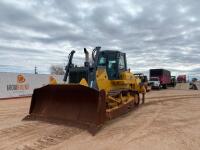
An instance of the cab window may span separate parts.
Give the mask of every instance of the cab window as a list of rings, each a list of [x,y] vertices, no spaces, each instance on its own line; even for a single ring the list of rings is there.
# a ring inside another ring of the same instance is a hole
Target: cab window
[[[110,60],[108,64],[108,68],[110,69],[114,69],[113,70],[117,68],[115,68],[116,66],[116,60]]]
[[[120,55],[119,64],[119,68],[120,70],[125,69],[125,60],[123,55]]]
[[[106,58],[102,56],[101,56],[99,60],[99,61],[98,65],[101,66],[106,66]]]

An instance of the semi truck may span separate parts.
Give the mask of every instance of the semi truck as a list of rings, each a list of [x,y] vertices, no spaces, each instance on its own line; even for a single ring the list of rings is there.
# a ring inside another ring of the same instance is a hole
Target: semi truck
[[[149,81],[152,87],[152,88],[156,88],[160,89],[161,88],[166,89],[168,84],[172,83],[171,82],[171,72],[167,70],[163,69],[150,69],[150,74],[149,72],[150,78],[149,76],[150,80],[151,81]]]
[[[177,78],[177,82],[180,83],[186,83],[186,75],[179,75]]]

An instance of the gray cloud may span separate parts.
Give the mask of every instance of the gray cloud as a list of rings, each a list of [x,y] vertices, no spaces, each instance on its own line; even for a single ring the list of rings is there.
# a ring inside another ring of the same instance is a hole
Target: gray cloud
[[[75,62],[80,63],[78,60],[83,60],[83,47],[87,47],[91,49],[97,45],[101,45],[103,49],[119,49],[127,53],[129,66],[134,71],[139,71],[146,72],[151,68],[165,68],[171,70],[174,74],[185,73],[200,76],[200,63],[199,59],[200,55],[200,23],[199,19],[200,9],[200,2],[195,0],[180,0],[176,1],[172,0],[165,1],[159,0],[151,0],[147,1],[135,0],[98,1],[88,0],[85,1],[59,0],[47,0],[41,1],[37,0],[23,1],[8,1],[2,0],[0,3],[0,64],[0,71],[9,71],[32,72],[36,64],[42,73],[48,73],[50,64],[65,64],[67,53],[73,49],[77,50]]]

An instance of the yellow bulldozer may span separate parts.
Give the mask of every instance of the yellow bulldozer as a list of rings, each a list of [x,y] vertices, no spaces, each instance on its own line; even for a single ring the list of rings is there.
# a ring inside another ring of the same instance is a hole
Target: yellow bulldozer
[[[86,48],[84,48],[85,57],[85,61],[84,66],[80,67],[75,66],[72,62],[73,56],[76,51],[72,51],[69,55],[69,60],[67,65],[65,69],[64,84],[54,84],[45,86],[34,90],[31,103],[29,114],[26,118],[31,118],[43,120],[51,120],[71,122],[93,126],[99,126],[103,125],[106,121],[112,119],[129,111],[140,104],[140,100],[141,98],[144,102],[146,90],[142,83],[141,85],[141,80],[133,75],[127,67],[126,54],[119,51],[109,50],[101,50],[101,47],[96,47],[92,52],[92,61],[90,61],[88,52]]]

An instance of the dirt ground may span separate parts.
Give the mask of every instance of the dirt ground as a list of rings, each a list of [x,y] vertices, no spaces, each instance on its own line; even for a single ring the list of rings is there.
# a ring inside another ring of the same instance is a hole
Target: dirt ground
[[[177,83],[175,89],[180,90],[180,89],[184,90],[189,89],[189,83]]]
[[[200,150],[200,91],[186,90],[168,90],[154,91],[147,94],[146,103],[138,108],[127,114],[106,123],[98,133],[94,136],[87,132],[87,131],[76,128],[53,124],[35,121],[21,121],[28,113],[30,102],[30,98],[3,100],[0,101],[0,149],[5,149],[9,150],[13,149],[22,150],[44,149],[53,150],[82,150],[86,149],[105,150],[120,150],[122,149],[147,150],[151,149],[156,150],[170,150],[174,149],[179,150]]]

